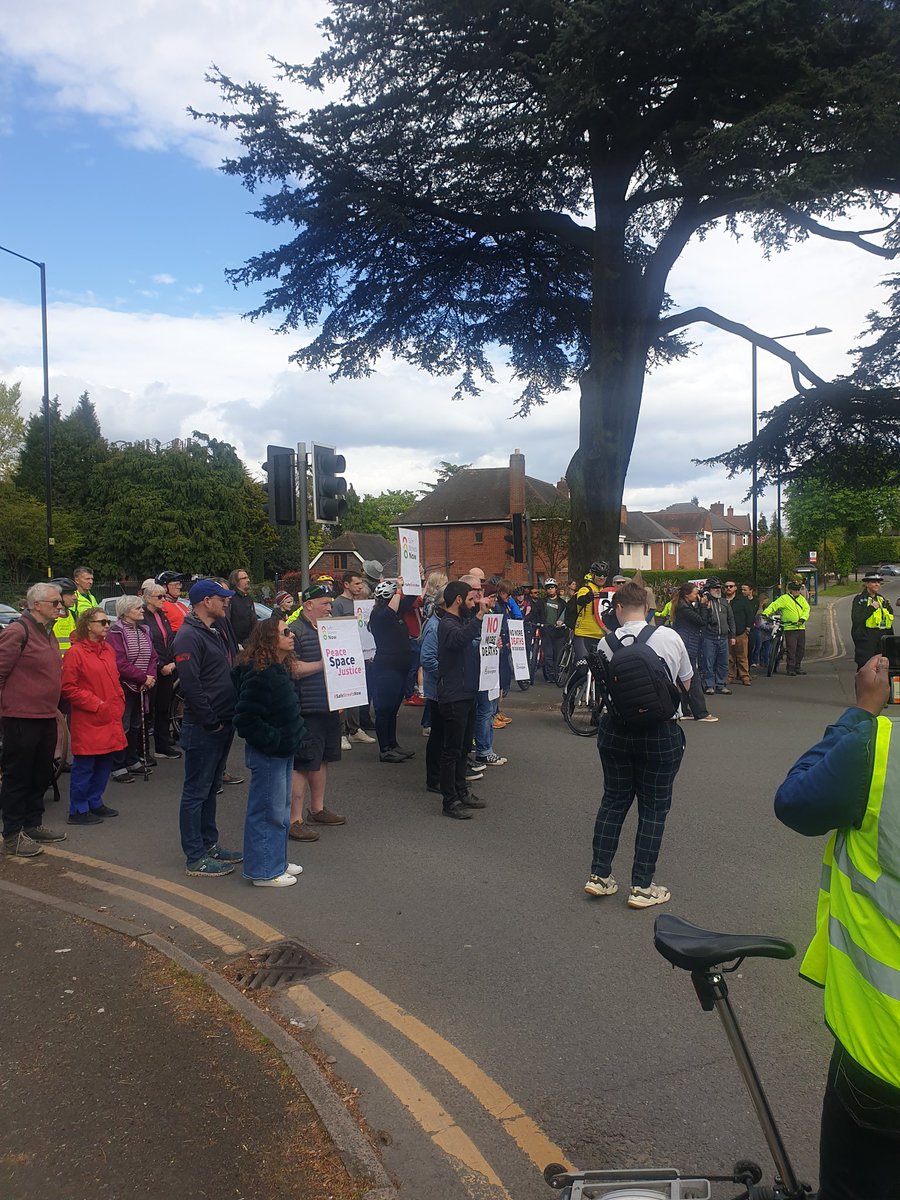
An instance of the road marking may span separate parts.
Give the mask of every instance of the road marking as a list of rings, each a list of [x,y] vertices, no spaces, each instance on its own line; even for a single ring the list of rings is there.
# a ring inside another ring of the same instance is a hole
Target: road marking
[[[67,870],[65,876],[77,882],[125,899],[151,909],[191,929],[205,939],[229,955],[237,955],[246,952],[246,946],[208,923],[186,911],[157,898],[111,882],[83,875]]]
[[[496,1173],[469,1137],[457,1124],[432,1093],[388,1052],[331,1009],[304,984],[298,984],[287,989],[287,995],[305,1011],[315,1012],[319,1019],[319,1027],[376,1074],[438,1147],[454,1160],[462,1183],[472,1200],[510,1200],[509,1194]]]
[[[502,1127],[540,1171],[550,1162],[562,1163],[568,1170],[574,1170],[562,1150],[549,1139],[507,1092],[460,1050],[436,1032],[352,972],[341,970],[329,975],[328,979],[356,999],[375,1015],[400,1032],[444,1068],[500,1123]]]
[[[246,929],[255,936],[267,942],[283,941],[286,935],[270,925],[253,917],[232,905],[203,895],[187,887],[129,868],[80,854],[54,846],[45,845],[45,853],[69,859],[75,862],[127,878],[170,893],[211,911]]]
[[[826,632],[832,653],[819,657],[816,661],[833,661],[846,656],[846,646],[839,628],[835,611],[835,602],[830,602],[827,617],[828,622]]]

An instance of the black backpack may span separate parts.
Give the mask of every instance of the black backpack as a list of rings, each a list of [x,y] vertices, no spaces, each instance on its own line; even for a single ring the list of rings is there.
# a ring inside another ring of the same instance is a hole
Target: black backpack
[[[602,653],[591,654],[591,664],[597,686],[605,697],[610,713],[632,729],[641,730],[673,718],[680,709],[681,692],[672,680],[665,662],[647,643],[656,629],[648,625],[631,642],[623,642],[613,631],[606,635],[605,641],[612,651],[612,658],[608,660]]]

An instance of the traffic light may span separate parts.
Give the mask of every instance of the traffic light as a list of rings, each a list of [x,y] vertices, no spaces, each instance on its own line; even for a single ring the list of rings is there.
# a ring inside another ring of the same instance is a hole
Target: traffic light
[[[347,502],[344,497],[347,491],[347,482],[341,473],[346,470],[346,462],[344,456],[336,453],[334,447],[313,443],[311,456],[312,474],[313,517],[315,521],[323,523],[333,523],[339,521],[347,511]]]
[[[520,563],[525,562],[523,528],[523,513],[513,513],[509,522],[505,523],[508,532],[504,535],[504,539],[509,545],[505,552],[507,556],[512,557],[515,562]]]
[[[267,480],[262,486],[268,497],[268,502],[263,506],[272,525],[295,525],[297,520],[296,477],[296,460],[295,451],[291,448],[282,446],[268,445],[266,461],[262,466],[267,475]]]

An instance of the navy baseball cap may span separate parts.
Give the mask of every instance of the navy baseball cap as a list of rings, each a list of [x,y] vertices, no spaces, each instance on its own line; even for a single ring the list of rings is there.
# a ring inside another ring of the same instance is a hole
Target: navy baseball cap
[[[191,605],[195,605],[199,602],[209,597],[231,598],[235,595],[234,591],[223,587],[212,579],[204,579],[196,582],[190,589],[188,595]]]

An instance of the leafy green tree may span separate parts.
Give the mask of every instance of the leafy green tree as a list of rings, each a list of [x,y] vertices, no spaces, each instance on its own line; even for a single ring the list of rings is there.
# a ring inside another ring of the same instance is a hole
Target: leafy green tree
[[[25,421],[20,412],[21,386],[19,382],[8,385],[0,382],[0,479],[8,479],[16,466],[25,435]]]
[[[0,576],[7,585],[21,589],[29,582],[46,579],[47,562],[46,511],[44,503],[17,488],[9,481],[0,482]],[[63,564],[72,562],[80,544],[80,533],[71,515],[61,510],[54,513],[55,561],[61,570]]]
[[[31,413],[27,420],[24,437],[13,476],[16,487],[37,499],[44,500],[46,495],[45,476],[45,429],[42,412]],[[49,404],[49,415],[51,462],[56,463],[61,443],[60,432],[63,418],[58,397],[53,397]],[[54,508],[59,505],[59,494],[54,478],[52,496]]]
[[[765,537],[769,531],[768,522],[764,513],[759,516],[757,523],[757,532],[760,537]]]
[[[348,494],[348,511],[340,524],[340,531],[377,534],[391,541],[396,539],[396,530],[392,523],[416,502],[417,497],[416,492],[396,489],[386,491],[376,495],[365,494],[361,499],[352,489]]]
[[[517,406],[521,414],[577,380],[581,393],[579,445],[566,473],[572,500],[572,560],[577,573],[599,552],[617,562],[620,506],[648,367],[687,352],[680,331],[701,321],[727,329],[790,362],[800,392],[830,394],[828,386],[778,343],[703,306],[673,313],[666,282],[687,243],[719,222],[736,235],[747,226],[766,254],[811,236],[840,241],[888,259],[898,247],[840,225],[856,211],[875,206],[890,224],[897,192],[896,149],[900,136],[899,8],[882,0],[649,0],[640,6],[615,0],[334,0],[322,27],[329,47],[309,67],[281,64],[284,85],[318,88],[335,97],[306,112],[293,112],[280,95],[255,83],[240,85],[215,72],[229,111],[206,117],[239,136],[240,150],[222,168],[262,195],[256,215],[289,230],[289,239],[229,273],[232,283],[267,286],[266,299],[253,315],[282,314],[281,331],[315,327],[315,337],[292,356],[298,363],[348,377],[366,376],[386,352],[433,373],[456,376],[456,394],[478,394],[480,380],[494,380],[493,354],[502,346],[522,389]]]
[[[758,545],[758,578],[760,589],[770,591],[777,580],[777,538],[771,537]],[[752,548],[748,546],[740,549],[728,560],[728,577],[733,578],[740,582],[751,582],[752,574]],[[782,543],[782,576],[786,575],[801,561],[796,546],[790,538],[783,538]]]
[[[530,504],[529,511],[531,522],[533,549],[536,567],[543,568],[545,576],[558,577],[564,565],[568,561],[571,525],[569,499],[561,495],[549,502],[541,504]]]

